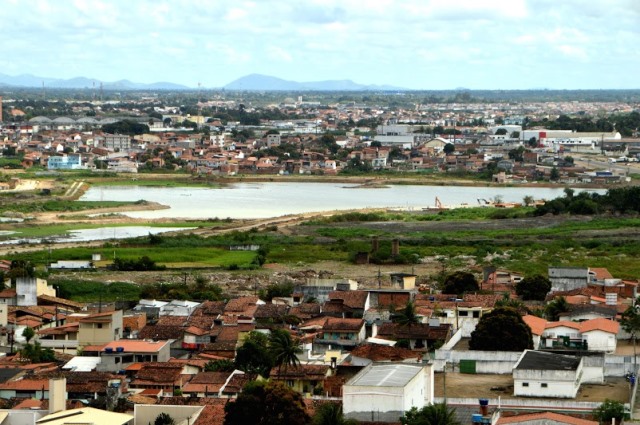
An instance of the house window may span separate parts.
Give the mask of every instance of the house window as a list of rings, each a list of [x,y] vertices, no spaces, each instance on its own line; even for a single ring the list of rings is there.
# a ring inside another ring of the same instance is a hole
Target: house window
[[[95,326],[99,329],[102,329],[103,325],[100,323],[99,323]]]
[[[464,317],[468,316],[468,311],[459,311],[459,315],[460,317]]]
[[[479,318],[480,316],[480,311],[474,311],[473,313],[473,317],[475,318]]]
[[[548,386],[548,384],[546,383],[541,383],[541,387],[543,388],[547,388]]]
[[[523,382],[522,385],[524,387],[528,387],[529,385],[529,383],[527,382]]]

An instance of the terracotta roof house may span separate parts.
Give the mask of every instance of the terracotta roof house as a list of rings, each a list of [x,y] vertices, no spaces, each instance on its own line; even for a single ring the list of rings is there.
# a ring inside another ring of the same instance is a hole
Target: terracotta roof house
[[[317,365],[302,364],[293,366],[274,367],[270,373],[270,380],[283,381],[294,390],[303,394],[323,394],[323,383],[326,378],[331,375],[331,368],[327,365]]]
[[[314,351],[324,351],[330,347],[337,347],[349,350],[363,342],[366,337],[366,328],[364,319],[327,317],[322,327],[322,334],[313,341],[314,347]]]
[[[537,413],[530,413],[506,417],[501,417],[497,420],[496,425],[531,425],[543,423],[546,425],[598,425],[599,422],[552,412],[541,412]]]
[[[293,307],[289,311],[289,315],[294,316],[303,321],[316,317],[320,316],[321,312],[321,305],[317,303],[303,303]]]
[[[188,396],[201,397],[219,396],[223,387],[227,382],[232,372],[201,372],[192,378],[183,388],[183,394]]]
[[[37,332],[38,341],[39,341],[42,347],[65,351],[70,349],[75,350],[78,345],[78,337],[79,323],[76,322],[54,327],[42,329]]]
[[[452,328],[450,324],[443,324],[436,326],[432,326],[426,323],[409,324],[405,325],[394,323],[383,323],[377,330],[375,337],[397,341],[402,340],[408,340],[410,349],[422,350],[426,351],[434,346],[438,346],[447,341],[450,337],[452,332]]]
[[[563,321],[551,322],[547,322],[540,341],[540,346],[550,349],[575,349],[604,352],[615,352],[617,345],[617,335],[620,330],[620,324],[616,321],[604,318],[599,318],[579,322]]]
[[[283,323],[285,317],[288,313],[290,307],[286,305],[266,304],[262,304],[257,306],[256,311],[255,309],[254,317],[258,323],[263,324],[270,324]]]
[[[65,374],[66,380],[66,386],[69,399],[96,399],[101,396],[106,396],[108,387],[114,390],[119,394],[127,393],[127,384],[124,376],[101,372],[71,372]]]
[[[353,318],[354,317],[362,317],[364,313],[370,306],[369,291],[352,290],[347,291],[333,291],[329,293],[328,300],[324,304],[322,310],[325,315],[335,317]]]
[[[101,357],[101,362],[97,366],[97,371],[114,372],[125,369],[132,364],[138,362],[168,362],[170,358],[170,341],[154,341],[132,340],[118,340],[102,346],[84,348],[84,355],[90,355],[93,353]]]
[[[135,378],[131,381],[130,386],[132,388],[145,389],[149,388],[154,389],[161,389],[166,393],[170,394],[177,390],[181,390],[185,382],[188,378],[182,375],[182,365],[168,362],[152,362],[143,364],[141,369],[136,373]]]
[[[422,356],[411,350],[404,348],[389,346],[385,345],[365,343],[352,350],[350,354],[350,363],[353,365],[360,365],[365,366],[373,362],[417,362],[422,360]]]

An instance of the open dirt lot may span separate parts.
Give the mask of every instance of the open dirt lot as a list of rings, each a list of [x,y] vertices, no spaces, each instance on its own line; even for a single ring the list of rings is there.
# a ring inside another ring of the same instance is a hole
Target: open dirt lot
[[[455,372],[446,372],[446,378],[444,373],[435,373],[435,397],[444,397],[446,380],[446,396],[450,398],[493,398],[514,399],[523,398],[513,396],[513,379],[511,375],[464,374]],[[623,378],[607,378],[603,385],[587,384],[581,385],[576,401],[600,402],[608,398],[622,402],[628,402],[630,395],[630,384]]]

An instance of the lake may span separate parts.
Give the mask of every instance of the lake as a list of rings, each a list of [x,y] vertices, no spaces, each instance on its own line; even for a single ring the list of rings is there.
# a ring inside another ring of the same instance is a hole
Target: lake
[[[492,199],[499,195],[504,202],[521,202],[525,196],[531,196],[535,199],[552,199],[563,195],[563,188],[523,187],[490,187],[395,185],[382,188],[376,187],[362,187],[358,185],[345,183],[325,183],[266,182],[262,183],[239,183],[221,188],[170,188],[135,186],[92,187],[79,199],[83,201],[131,201],[146,200],[168,205],[170,209],[124,212],[128,216],[138,218],[178,218],[201,219],[230,217],[235,219],[264,218],[300,213],[369,208],[395,208],[418,209],[434,206],[436,196],[445,205],[458,205],[462,204],[479,205],[478,199]]]

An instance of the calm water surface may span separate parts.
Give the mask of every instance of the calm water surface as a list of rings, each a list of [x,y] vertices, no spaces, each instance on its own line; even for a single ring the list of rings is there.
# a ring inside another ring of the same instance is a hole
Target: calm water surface
[[[478,198],[491,199],[498,195],[506,202],[521,202],[525,196],[531,196],[535,199],[552,199],[563,195],[563,188],[539,188],[525,187],[517,188],[399,185],[382,188],[363,188],[352,184],[330,183],[240,183],[219,189],[201,188],[159,188],[138,186],[132,187],[92,187],[79,199],[85,201],[129,201],[146,200],[160,203],[171,207],[163,210],[126,212],[127,216],[138,218],[190,218],[194,219],[221,218],[265,218],[299,213],[366,208],[402,208],[417,209],[434,206],[436,195],[444,205],[456,205],[465,204],[478,205]]]

